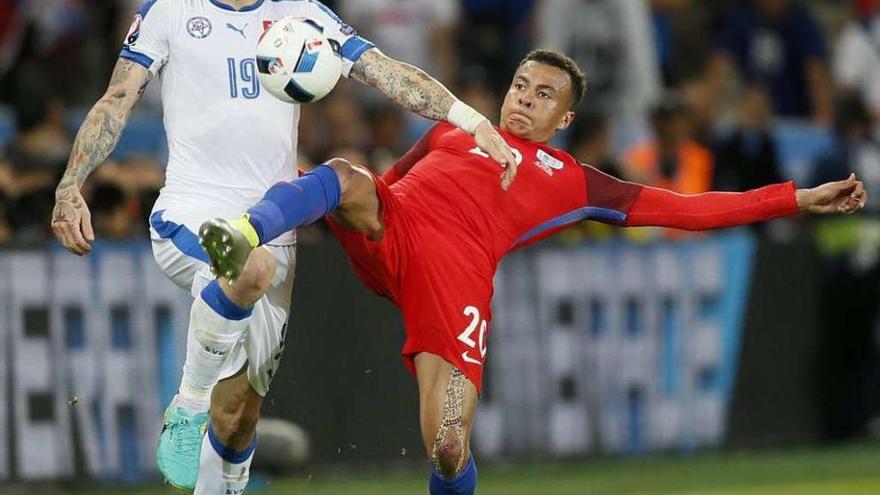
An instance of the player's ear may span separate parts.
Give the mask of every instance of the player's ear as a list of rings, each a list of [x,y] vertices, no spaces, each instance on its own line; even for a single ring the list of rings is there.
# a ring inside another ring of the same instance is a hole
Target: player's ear
[[[572,123],[574,119],[575,115],[575,111],[567,111],[562,117],[556,130],[563,130],[568,128]]]

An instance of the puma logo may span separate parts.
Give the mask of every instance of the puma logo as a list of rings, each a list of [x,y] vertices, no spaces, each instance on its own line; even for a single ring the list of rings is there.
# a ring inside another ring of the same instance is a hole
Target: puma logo
[[[241,28],[240,29],[230,23],[226,23],[226,27],[234,31],[239,33],[245,39],[246,39],[246,35],[244,31],[247,28],[248,24],[246,24]]]

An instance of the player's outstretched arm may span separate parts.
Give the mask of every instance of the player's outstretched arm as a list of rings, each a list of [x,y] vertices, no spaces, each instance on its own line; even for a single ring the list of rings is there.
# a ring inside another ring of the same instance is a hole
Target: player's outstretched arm
[[[351,72],[351,77],[363,83],[374,87],[403,107],[421,116],[434,120],[446,120],[474,136],[477,145],[505,168],[502,185],[506,190],[515,178],[517,165],[512,153],[503,139],[484,116],[459,100],[439,82],[419,68],[388,57],[375,47],[363,54],[353,66]]]
[[[67,250],[79,255],[86,255],[91,249],[90,242],[94,240],[89,210],[80,192],[81,187],[91,172],[104,161],[115,147],[135,105],[139,99],[151,77],[151,73],[142,66],[128,59],[120,58],[115,67],[106,92],[88,113],[77,134],[65,172],[56,189],[55,202],[51,223],[54,234]]]
[[[864,184],[852,174],[845,180],[830,182],[811,189],[796,189],[793,182],[775,184],[743,192],[711,192],[689,195],[679,194],[668,190],[620,180],[584,164],[583,169],[587,180],[588,206],[600,208],[606,213],[598,220],[625,226],[650,226],[675,228],[687,230],[705,230],[732,227],[805,212],[818,214],[853,213],[863,208],[867,200]]]
[[[683,195],[657,188],[643,187],[628,212],[625,226],[656,226],[677,228],[689,230],[704,230],[730,227],[768,220],[803,212],[819,214],[851,214],[863,208],[867,199],[863,183],[852,175],[845,180],[827,183],[812,189],[795,189],[793,183],[776,184],[740,193],[713,192],[691,195]]]

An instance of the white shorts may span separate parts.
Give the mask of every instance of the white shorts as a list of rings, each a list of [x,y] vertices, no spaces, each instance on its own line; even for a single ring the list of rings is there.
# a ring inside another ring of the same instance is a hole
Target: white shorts
[[[268,292],[255,304],[250,323],[242,338],[229,354],[221,374],[221,379],[234,375],[247,364],[248,379],[256,392],[263,396],[267,393],[270,383],[276,372],[285,346],[286,328],[290,310],[295,267],[295,245],[273,246],[265,245],[266,249],[272,254],[278,265]],[[173,282],[197,297],[205,286],[214,279],[208,264],[208,257],[198,242],[198,237],[180,221],[175,221],[175,214],[167,211],[157,211],[150,217],[150,227],[153,255],[158,265]]]

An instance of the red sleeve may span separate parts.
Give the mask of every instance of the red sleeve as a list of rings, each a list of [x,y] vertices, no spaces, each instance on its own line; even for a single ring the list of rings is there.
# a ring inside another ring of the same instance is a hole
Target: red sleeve
[[[585,176],[587,193],[587,206],[598,208],[623,214],[627,212],[643,188],[640,184],[620,180],[589,165],[582,165]]]
[[[593,219],[626,226],[648,226],[667,227],[688,230],[704,230],[731,227],[795,214],[800,212],[796,202],[795,187],[793,182],[772,185],[744,192],[712,192],[690,195],[683,195],[667,190],[624,181],[603,173],[592,167],[584,165],[585,177],[587,181],[587,206],[598,208],[600,212],[594,214]]]
[[[793,215],[799,212],[793,182],[786,182],[739,193],[733,192],[710,192],[692,195],[682,195],[667,190],[644,186],[627,213],[625,226],[655,226],[676,228],[688,230],[704,230],[730,227],[768,220],[780,217]]]
[[[402,178],[418,161],[428,154],[438,137],[448,131],[456,128],[445,122],[439,122],[429,129],[415,144],[412,148],[394,163],[382,176],[384,181],[390,185]]]

